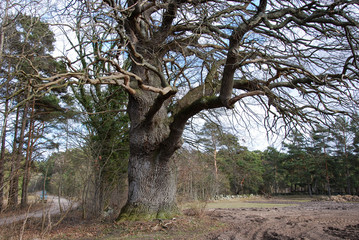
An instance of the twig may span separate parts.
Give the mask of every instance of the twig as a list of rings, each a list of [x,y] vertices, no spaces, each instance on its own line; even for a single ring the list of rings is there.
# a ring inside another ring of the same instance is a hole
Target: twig
[[[26,212],[25,218],[21,229],[19,240],[22,240],[23,238],[25,227],[28,217],[28,212],[29,214],[30,209],[32,206],[32,204],[30,204],[27,211]]]

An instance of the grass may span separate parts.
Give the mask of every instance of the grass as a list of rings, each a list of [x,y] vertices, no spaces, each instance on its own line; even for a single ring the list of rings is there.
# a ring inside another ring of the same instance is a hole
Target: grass
[[[206,207],[210,209],[221,208],[277,208],[282,207],[295,206],[301,203],[312,201],[313,199],[309,197],[303,196],[284,196],[280,197],[275,197],[268,199],[255,197],[253,198],[239,198],[209,202]]]
[[[207,208],[211,209],[220,208],[276,208],[281,207],[294,206],[298,204],[275,203],[262,203],[260,202],[256,203],[239,201],[231,200],[233,201],[228,201],[212,202],[207,204]]]

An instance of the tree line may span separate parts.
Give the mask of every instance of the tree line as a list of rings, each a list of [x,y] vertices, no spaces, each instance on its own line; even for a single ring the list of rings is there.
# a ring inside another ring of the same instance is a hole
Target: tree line
[[[279,194],[306,194],[310,195],[355,194],[359,193],[359,130],[358,122],[345,117],[338,117],[331,126],[317,126],[306,134],[299,131],[294,131],[284,140],[280,149],[269,147],[263,151],[251,151],[239,144],[237,136],[229,133],[225,133],[220,125],[213,123],[206,123],[201,130],[199,139],[204,146],[206,150],[182,150],[175,160],[178,161],[179,195],[188,199],[209,199],[222,194],[227,195],[250,194],[272,195]]]

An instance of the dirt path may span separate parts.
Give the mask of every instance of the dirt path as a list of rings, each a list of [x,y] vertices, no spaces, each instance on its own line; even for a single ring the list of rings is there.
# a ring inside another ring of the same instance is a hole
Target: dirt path
[[[359,203],[350,203],[322,202],[312,202],[302,203],[296,206],[277,208],[259,208],[227,209],[212,209],[207,213],[213,218],[231,224],[230,230],[223,232],[210,234],[204,239],[248,239],[281,240],[301,239],[305,240],[310,239],[326,239],[330,240],[345,239],[359,239]]]
[[[47,201],[47,208],[19,215],[12,216],[3,218],[0,218],[0,226],[13,223],[16,222],[25,220],[27,218],[39,218],[43,216],[44,215],[53,215],[61,213],[60,204],[63,212],[69,209],[69,207],[74,208],[77,206],[77,203],[74,203],[69,200],[65,198],[60,197],[60,203],[57,196],[48,196]]]

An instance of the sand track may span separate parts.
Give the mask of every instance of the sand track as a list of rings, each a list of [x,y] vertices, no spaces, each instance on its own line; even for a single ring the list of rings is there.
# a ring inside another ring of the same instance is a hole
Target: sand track
[[[28,218],[40,218],[44,215],[55,215],[61,213],[61,210],[64,211],[68,210],[70,208],[74,208],[78,206],[78,203],[71,202],[70,200],[61,197],[59,200],[57,196],[53,196],[49,195],[48,198],[47,203],[45,208],[40,210],[34,211],[32,211],[28,213],[6,217],[0,217],[0,226],[10,224],[15,222],[22,221]],[[61,204],[61,209],[60,207]]]

